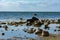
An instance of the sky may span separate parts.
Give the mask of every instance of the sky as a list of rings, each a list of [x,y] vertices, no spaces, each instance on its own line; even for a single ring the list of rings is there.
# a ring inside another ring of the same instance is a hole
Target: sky
[[[49,12],[51,11],[56,12],[56,11],[60,12],[60,0],[0,0],[0,11],[35,11],[33,12],[40,11],[38,12],[43,11],[41,12],[48,11],[46,12],[50,11]]]

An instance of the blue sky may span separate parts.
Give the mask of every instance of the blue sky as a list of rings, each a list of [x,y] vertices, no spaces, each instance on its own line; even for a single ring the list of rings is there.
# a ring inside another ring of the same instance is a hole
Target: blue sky
[[[0,0],[0,11],[60,11],[60,0]]]

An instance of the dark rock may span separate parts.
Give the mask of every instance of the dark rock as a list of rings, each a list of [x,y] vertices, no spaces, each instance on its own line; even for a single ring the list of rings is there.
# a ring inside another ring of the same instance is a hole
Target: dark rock
[[[42,34],[42,36],[49,36],[49,32],[47,31],[43,31]]]
[[[45,25],[44,29],[48,29],[48,31],[50,27],[47,25]]]
[[[34,17],[31,18],[33,19],[27,19],[27,24],[25,25],[29,26],[34,25],[36,21],[37,22],[40,20],[38,18]]]
[[[38,28],[38,31],[34,34],[38,35],[41,35],[43,30]]]
[[[29,29],[31,30],[27,29],[24,29],[23,31],[31,34],[35,32],[36,30],[33,28]]]
[[[58,19],[58,23],[60,23],[60,19]]]
[[[5,33],[2,33],[2,35],[5,35]]]
[[[27,19],[27,24],[25,25],[30,26],[34,23],[34,20],[32,19]]]
[[[4,22],[0,22],[0,24],[7,24]]]
[[[39,27],[43,24],[40,22],[36,23],[38,24],[34,24],[35,27]]]
[[[58,30],[55,29],[54,31],[56,32]]]
[[[0,26],[1,29],[3,27],[1,26]]]
[[[60,31],[59,29],[58,31]]]
[[[38,18],[34,17],[31,18],[35,21],[40,20]]]
[[[4,25],[3,28],[5,28],[6,32],[8,30],[8,26],[6,25]]]

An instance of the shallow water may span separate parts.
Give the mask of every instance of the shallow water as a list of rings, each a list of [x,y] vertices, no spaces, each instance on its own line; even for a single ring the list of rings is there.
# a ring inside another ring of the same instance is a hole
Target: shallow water
[[[42,13],[38,12],[39,13],[35,12],[24,12],[26,13],[22,12],[24,13],[20,12],[0,12],[0,21],[6,22],[9,21],[20,21],[19,18],[23,18],[24,20],[22,21],[25,21],[27,19],[32,18],[32,15],[35,13],[39,15],[35,17],[38,17],[36,18],[43,19],[44,18],[45,20],[45,18],[49,19],[53,18],[51,19],[55,19],[60,18],[60,13],[47,13],[49,12],[45,13],[47,12],[44,13],[40,12]],[[24,24],[23,26],[19,25],[18,27],[14,26],[12,26],[8,25],[8,31],[5,31],[4,28],[0,28],[0,39],[6,39],[14,37],[20,37],[25,38],[23,37],[35,38],[33,39],[38,38],[38,35],[33,34],[35,33],[31,34],[27,33],[22,30],[25,28],[33,28],[32,27],[33,26],[27,26]],[[49,25],[50,29],[49,30],[45,30],[47,31],[52,34],[60,34],[60,32],[56,31],[57,32],[53,31],[56,29],[59,30],[55,27],[59,25],[57,24],[51,24]],[[46,29],[44,29],[44,25],[43,24],[40,28],[44,30]],[[5,33],[4,37],[3,35],[2,37],[2,33]],[[14,29],[14,31],[10,31],[13,29]],[[34,29],[35,28],[36,30],[36,27],[33,27]],[[7,24],[6,23],[6,25],[7,25]]]

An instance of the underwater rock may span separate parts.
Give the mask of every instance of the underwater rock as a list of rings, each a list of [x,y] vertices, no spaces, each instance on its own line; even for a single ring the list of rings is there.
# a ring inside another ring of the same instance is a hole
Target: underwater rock
[[[5,34],[6,33],[2,33],[3,37]]]

